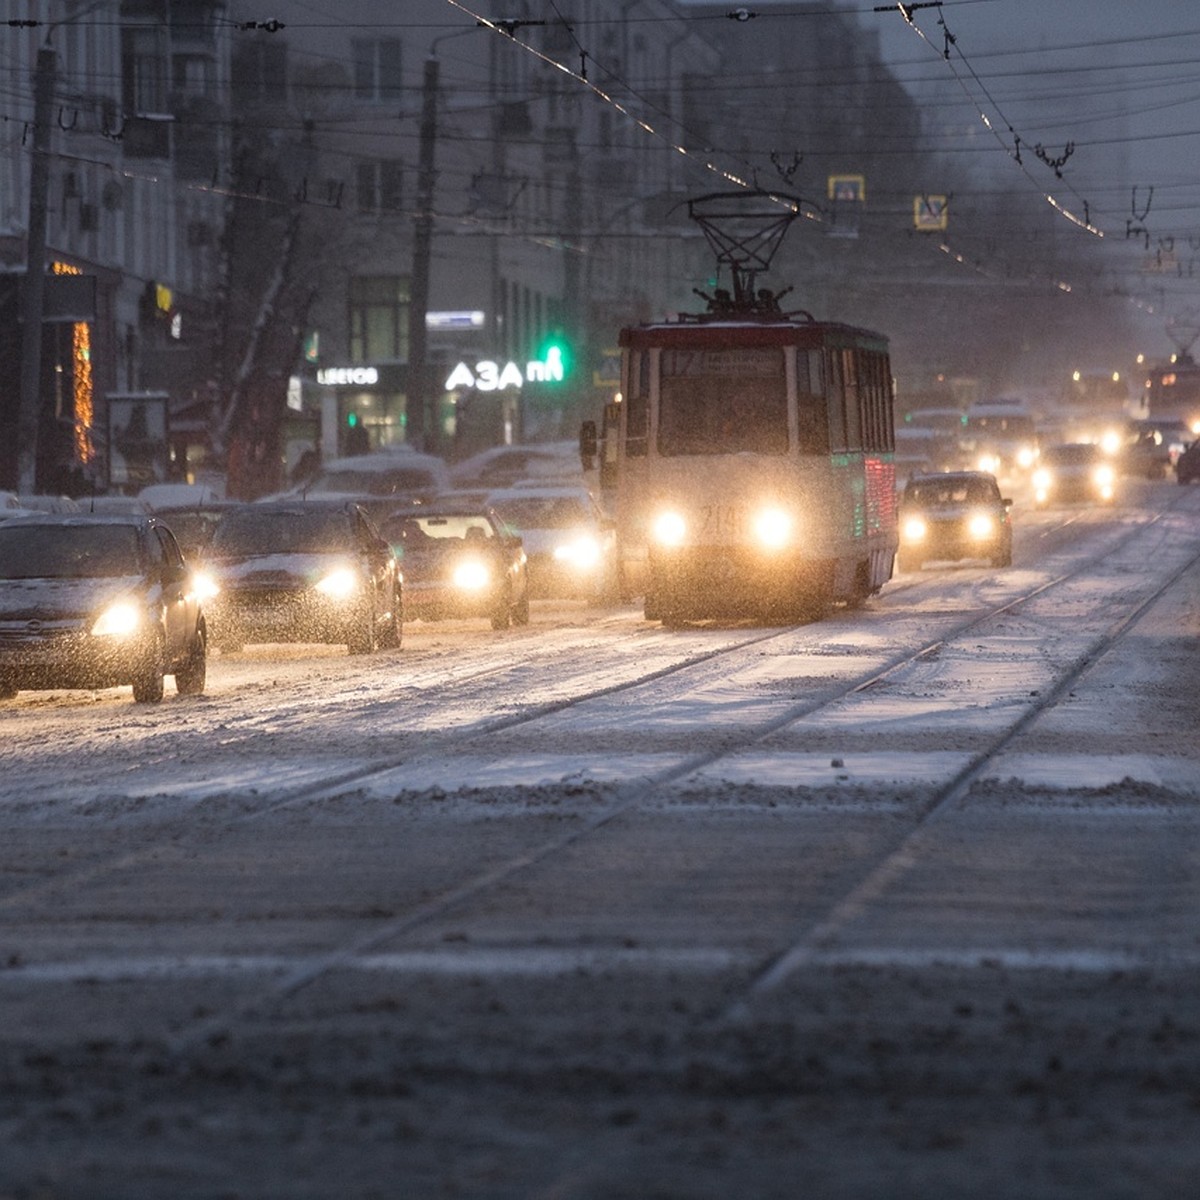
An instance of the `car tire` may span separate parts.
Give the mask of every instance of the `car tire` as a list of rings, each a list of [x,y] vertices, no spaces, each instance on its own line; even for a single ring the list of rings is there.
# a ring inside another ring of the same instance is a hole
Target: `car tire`
[[[179,695],[201,695],[206,685],[206,671],[207,641],[205,629],[201,626],[196,631],[186,661],[175,673],[176,690]]]
[[[379,646],[378,633],[373,606],[368,604],[358,616],[347,641],[348,652],[352,655],[372,654]]]
[[[495,630],[507,629],[511,623],[512,613],[511,589],[506,589],[496,607],[493,611],[490,618],[491,627]]]
[[[513,609],[512,618],[514,624],[522,626],[528,625],[530,620],[530,603],[527,590],[522,598]]]
[[[164,697],[164,644],[160,634],[156,639],[137,668],[132,681],[133,699],[138,703],[159,703]]]

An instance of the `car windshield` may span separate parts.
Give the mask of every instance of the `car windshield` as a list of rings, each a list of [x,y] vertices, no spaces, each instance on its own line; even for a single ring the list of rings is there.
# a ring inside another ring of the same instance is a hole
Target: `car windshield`
[[[516,530],[538,528],[568,528],[588,523],[590,514],[579,498],[552,496],[508,499],[496,499],[495,504],[496,510],[507,525]]]
[[[215,557],[300,553],[325,553],[344,552],[352,548],[348,518],[345,512],[314,509],[310,511],[250,511],[227,515],[218,524],[213,534],[210,550]]]
[[[423,514],[419,516],[391,517],[383,526],[384,536],[394,545],[410,550],[447,548],[464,541],[486,541],[495,535],[487,516],[480,514]]]
[[[1101,458],[1101,451],[1098,446],[1091,444],[1076,444],[1048,448],[1042,455],[1043,463],[1053,465],[1074,465],[1091,463]]]
[[[950,506],[968,503],[984,503],[995,500],[995,494],[986,480],[939,479],[911,483],[906,491],[905,500],[910,503],[931,507]]]
[[[348,468],[331,469],[322,473],[307,488],[307,493],[342,493],[387,496],[436,489],[436,481],[431,471],[419,467],[391,468],[385,471]]]
[[[37,524],[21,525],[11,524],[0,525],[0,579],[57,579],[98,578],[135,575],[140,571],[137,530],[132,527],[120,525],[52,526]]]

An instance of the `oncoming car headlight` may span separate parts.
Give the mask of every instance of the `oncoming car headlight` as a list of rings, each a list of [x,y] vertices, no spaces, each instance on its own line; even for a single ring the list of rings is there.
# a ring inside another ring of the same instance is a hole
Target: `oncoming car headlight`
[[[192,576],[192,591],[196,598],[202,602],[212,599],[220,593],[220,588],[215,578],[206,571],[195,571]]]
[[[659,544],[669,547],[676,547],[682,545],[686,535],[686,523],[679,513],[669,510],[661,513],[655,518],[652,527],[653,536]]]
[[[995,518],[988,513],[978,512],[970,515],[967,524],[969,535],[973,538],[979,540],[992,536],[995,530]]]
[[[1049,488],[1052,482],[1052,476],[1049,470],[1040,467],[1032,476],[1032,482],[1035,488],[1043,491]]]
[[[1115,473],[1113,467],[1107,464],[1102,464],[1094,469],[1092,476],[1094,484],[1103,489],[1111,487],[1115,481]]]
[[[463,590],[472,591],[479,590],[489,585],[490,580],[490,573],[486,564],[478,559],[468,559],[460,562],[455,566],[452,577],[454,586]]]
[[[984,453],[979,458],[977,464],[977,469],[984,472],[995,474],[999,472],[1000,466],[1000,460],[997,455],[989,453]]]
[[[1028,446],[1023,446],[1018,450],[1017,457],[1017,464],[1023,469],[1027,469],[1033,465],[1037,457],[1037,452],[1035,448]]]
[[[777,549],[787,544],[791,538],[792,518],[787,512],[775,507],[767,507],[758,512],[753,520],[753,531],[758,542],[767,549]]]
[[[904,540],[911,543],[920,542],[927,536],[928,528],[925,519],[919,516],[909,516],[903,522],[901,532]]]
[[[339,567],[332,570],[320,579],[315,586],[317,591],[329,598],[337,600],[343,600],[353,595],[358,591],[361,581],[358,573],[349,567]]]
[[[595,568],[601,557],[601,548],[597,539],[587,534],[582,534],[554,547],[553,556],[556,561],[584,570]]]
[[[113,604],[101,613],[91,628],[91,635],[99,637],[128,637],[137,631],[142,625],[142,613],[134,603],[127,601],[121,601]]]

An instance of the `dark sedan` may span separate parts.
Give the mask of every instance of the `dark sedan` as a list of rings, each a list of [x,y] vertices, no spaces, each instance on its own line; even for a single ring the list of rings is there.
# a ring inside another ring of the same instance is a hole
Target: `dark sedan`
[[[193,579],[171,530],[154,517],[134,514],[118,516],[40,515],[0,523],[0,696],[11,697],[20,689],[99,688],[131,685],[137,702],[158,702],[164,695],[164,675],[173,675],[180,695],[202,693],[206,680],[206,621]]]
[[[300,501],[246,504],[224,512],[204,553],[204,567],[211,594],[207,606],[215,645],[233,651],[248,642],[316,642],[345,643],[351,653],[369,653],[381,646],[394,649],[401,641],[401,582],[394,553],[367,515],[354,503]]]
[[[900,546],[898,565],[902,571],[918,571],[926,562],[940,560],[986,559],[996,566],[1009,566],[1012,560],[1011,499],[1001,497],[995,476],[987,472],[958,471],[914,476],[907,483],[900,501]]]
[[[487,617],[495,630],[529,622],[529,593],[526,555],[519,537],[511,535],[491,508],[469,505],[434,504],[400,511],[385,521],[382,530],[399,557],[404,581],[404,616],[434,620],[454,618]]]

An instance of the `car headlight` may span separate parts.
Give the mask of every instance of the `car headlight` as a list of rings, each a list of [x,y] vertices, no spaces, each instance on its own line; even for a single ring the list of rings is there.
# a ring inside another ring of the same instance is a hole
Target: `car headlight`
[[[469,591],[476,591],[487,587],[491,578],[491,574],[486,564],[479,559],[468,559],[459,562],[454,568],[452,579],[455,587]]]
[[[128,601],[122,601],[113,604],[101,613],[91,628],[91,635],[99,637],[128,637],[138,631],[142,625],[143,614],[137,605]]]
[[[199,601],[203,602],[211,599],[218,595],[221,589],[214,576],[205,571],[195,571],[192,575],[192,593]]]
[[[1120,434],[1112,430],[1107,430],[1101,436],[1099,444],[1103,453],[1111,457],[1116,455],[1120,448],[1121,444],[1121,438]]]
[[[1024,446],[1018,450],[1017,457],[1017,462],[1020,467],[1027,470],[1033,464],[1037,456],[1035,448]]]
[[[779,549],[791,541],[792,517],[782,509],[769,507],[758,512],[754,518],[753,529],[756,538],[761,545],[768,549]]]
[[[679,513],[672,511],[664,511],[655,518],[652,527],[653,536],[659,544],[669,547],[676,547],[682,545],[686,535],[686,523]]]
[[[927,522],[921,516],[909,516],[904,520],[901,532],[905,541],[912,543],[923,541],[928,533]]]
[[[1041,468],[1034,472],[1032,479],[1033,484],[1037,489],[1042,490],[1048,489],[1051,485],[1052,479],[1051,473],[1046,468]]]
[[[594,568],[601,559],[601,548],[597,538],[584,534],[573,538],[554,547],[553,556],[555,560],[579,569],[586,570]]]
[[[995,520],[993,516],[987,513],[978,512],[970,515],[967,524],[968,532],[971,537],[978,540],[984,539],[993,535],[995,531]]]
[[[993,474],[997,473],[1000,467],[1000,461],[998,456],[988,453],[980,456],[977,465],[978,470]]]
[[[1093,470],[1093,480],[1096,485],[1102,488],[1109,487],[1114,483],[1115,475],[1113,468],[1106,464],[1102,464]]]
[[[350,567],[339,567],[330,571],[316,583],[316,590],[326,597],[337,600],[343,600],[355,594],[359,589],[361,582],[359,574]]]

